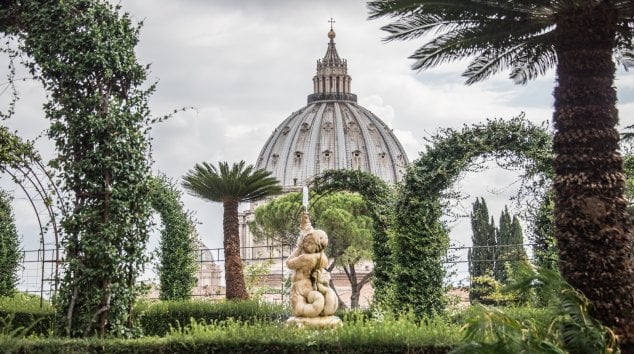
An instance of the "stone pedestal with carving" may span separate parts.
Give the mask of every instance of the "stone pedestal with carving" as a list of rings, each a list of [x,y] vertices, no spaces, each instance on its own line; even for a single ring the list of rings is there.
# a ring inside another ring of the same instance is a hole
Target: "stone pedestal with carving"
[[[339,317],[335,316],[321,316],[319,317],[290,317],[286,322],[287,325],[296,327],[301,328],[305,327],[321,329],[336,328],[343,325],[343,323]]]

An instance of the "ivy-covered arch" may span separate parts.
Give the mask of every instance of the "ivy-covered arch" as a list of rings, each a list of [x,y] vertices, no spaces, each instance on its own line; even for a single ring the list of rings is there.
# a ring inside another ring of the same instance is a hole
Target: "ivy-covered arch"
[[[45,279],[56,279],[58,275],[60,254],[61,231],[58,222],[58,213],[64,215],[65,211],[60,192],[53,181],[51,175],[31,142],[22,139],[3,125],[0,129],[0,172],[7,174],[24,194],[32,209],[39,228],[40,244],[42,248],[42,269],[46,269],[43,263],[48,262],[53,265],[52,274],[42,275],[40,286],[40,295],[43,296],[46,285],[50,285],[51,290],[55,291],[57,287],[57,282]],[[51,244],[56,245],[52,252],[47,252],[46,245]],[[11,208],[7,204],[6,208]]]
[[[39,235],[42,254],[41,261],[42,270],[46,269],[43,264],[48,263],[53,267],[49,273],[41,272],[40,295],[43,296],[45,289],[49,287],[54,291],[58,284],[53,280],[58,276],[60,231],[57,220],[58,214],[64,211],[57,207],[61,198],[59,193],[40,157],[34,148],[32,143],[22,139],[3,125],[0,129],[0,172],[9,175],[25,196],[32,209],[39,228]],[[12,256],[18,256],[20,247],[10,205],[12,199],[5,191],[0,191],[0,202],[2,213],[2,229],[3,247],[8,247],[3,252],[3,257]],[[5,266],[3,277],[4,283],[1,287],[6,291],[12,277],[16,276],[17,266],[13,261],[19,261],[20,257],[13,259],[0,259]],[[45,247],[53,243],[55,248],[49,252]]]
[[[328,170],[313,178],[309,185],[318,194],[340,191],[349,191],[359,193],[367,204],[373,220],[374,231],[373,238],[373,256],[374,266],[373,273],[374,301],[380,302],[386,299],[388,295],[392,271],[391,266],[391,252],[388,245],[388,229],[390,225],[394,199],[394,192],[388,185],[379,178],[371,174],[358,170]]]
[[[135,299],[143,290],[135,284],[137,276],[141,273],[146,262],[144,250],[148,235],[150,213],[149,192],[149,140],[146,132],[151,121],[148,100],[155,86],[145,84],[148,68],[137,61],[135,49],[139,36],[139,26],[117,6],[103,0],[29,1],[9,1],[1,1],[0,18],[0,31],[15,40],[20,58],[35,78],[40,81],[47,92],[47,101],[44,105],[44,113],[51,122],[47,134],[55,143],[58,155],[49,165],[57,170],[65,205],[68,210],[61,222],[65,252],[65,272],[60,283],[60,290],[55,298],[56,304],[58,333],[76,337],[99,335],[131,336],[136,333],[133,312]]]
[[[444,271],[442,261],[448,249],[448,228],[440,219],[446,210],[447,200],[443,198],[450,187],[458,180],[462,173],[479,162],[493,159],[500,167],[523,170],[523,179],[542,176],[545,181],[551,174],[551,136],[545,127],[532,124],[521,115],[510,120],[489,120],[485,123],[466,126],[459,130],[444,129],[428,140],[427,151],[410,165],[397,201],[394,228],[393,251],[395,266],[393,279],[395,292],[393,302],[396,308],[410,308],[419,316],[436,314],[444,309],[443,292]]]
[[[182,192],[165,176],[151,178],[150,187],[150,199],[152,208],[159,213],[164,227],[160,232],[159,259],[158,269],[160,284],[160,300],[185,300],[191,298],[191,291],[196,282],[195,272],[197,267],[195,255],[196,247],[194,226],[190,215],[184,209],[181,199]]]

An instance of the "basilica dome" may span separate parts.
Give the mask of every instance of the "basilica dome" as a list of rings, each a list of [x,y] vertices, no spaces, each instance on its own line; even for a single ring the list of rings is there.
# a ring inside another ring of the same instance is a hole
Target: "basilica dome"
[[[358,105],[356,95],[351,93],[351,78],[347,73],[347,61],[339,57],[334,43],[335,33],[332,29],[328,33],[329,43],[325,56],[317,62],[316,74],[313,78],[314,93],[309,95],[306,106],[294,112],[276,128],[262,149],[256,163],[256,168],[270,170],[286,190],[290,190],[306,184],[307,180],[320,173],[332,169],[356,169],[372,173],[388,183],[394,183],[402,179],[408,161],[404,150],[390,128],[378,117],[368,110]]]

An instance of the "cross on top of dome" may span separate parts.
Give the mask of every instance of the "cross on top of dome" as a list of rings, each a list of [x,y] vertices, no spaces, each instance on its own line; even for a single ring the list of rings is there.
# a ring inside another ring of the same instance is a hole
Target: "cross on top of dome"
[[[332,18],[327,22],[329,22],[331,26],[330,27],[330,31],[328,32],[328,36],[331,40],[331,41],[335,38],[336,34],[333,29],[333,23],[337,22]]]

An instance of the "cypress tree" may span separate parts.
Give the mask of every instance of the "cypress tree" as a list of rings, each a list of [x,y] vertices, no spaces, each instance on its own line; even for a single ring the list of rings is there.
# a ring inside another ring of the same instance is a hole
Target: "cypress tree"
[[[509,279],[508,269],[507,264],[513,270],[517,268],[521,262],[527,260],[527,256],[523,246],[523,234],[521,225],[516,215],[511,216],[506,205],[500,216],[500,225],[496,232],[496,241],[497,257],[494,269],[494,278],[501,283],[507,283]]]
[[[506,270],[506,263],[508,259],[510,248],[514,242],[511,240],[513,232],[513,221],[506,205],[500,216],[499,223],[499,227],[496,231],[496,251],[497,257],[494,268],[494,278],[501,283],[506,283],[508,276]]]
[[[493,219],[489,219],[488,209],[484,198],[479,198],[473,204],[473,210],[471,214],[472,238],[473,249],[469,252],[470,277],[478,277],[492,274],[494,270],[495,258],[495,227]]]

